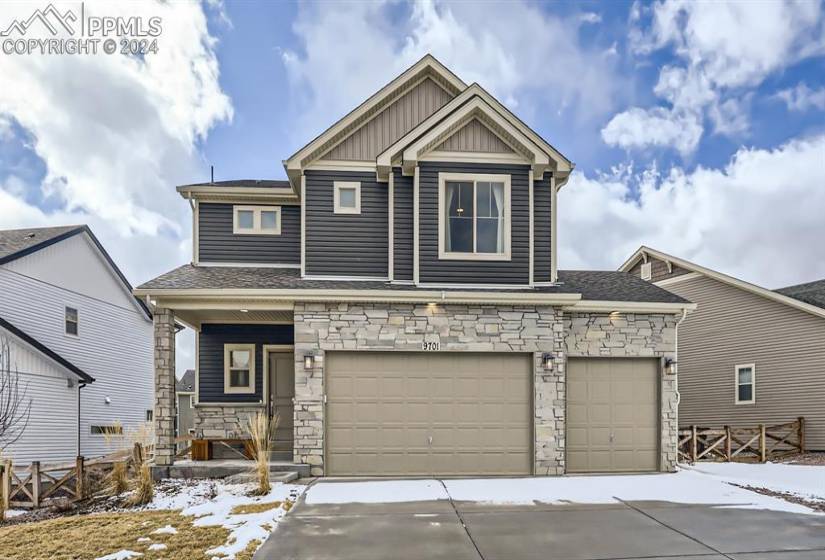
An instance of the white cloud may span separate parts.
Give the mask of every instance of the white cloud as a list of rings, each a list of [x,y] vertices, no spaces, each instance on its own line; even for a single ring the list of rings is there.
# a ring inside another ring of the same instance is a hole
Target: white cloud
[[[581,21],[576,16],[566,19],[544,12],[535,5],[524,2],[447,3],[421,0],[401,16],[397,12],[409,9],[392,2],[312,3],[302,5],[294,30],[301,42],[300,49],[287,49],[282,54],[295,98],[307,100],[295,112],[305,115],[296,129],[295,142],[300,143],[327,127],[427,53],[431,53],[468,83],[476,81],[512,108],[534,100],[549,104],[552,109],[571,105],[582,116],[602,115],[611,109],[624,80],[614,71],[612,58],[603,49],[581,44],[576,37]]]
[[[792,88],[782,90],[777,93],[777,97],[786,103],[789,110],[803,112],[812,109],[825,110],[825,87],[817,89],[812,89],[803,82]]]
[[[684,155],[692,153],[698,144],[703,131],[700,117],[692,113],[675,111],[662,108],[643,109],[634,107],[613,117],[601,131],[602,138],[607,144],[621,147],[625,149],[655,146],[664,147],[673,147]]]
[[[0,87],[0,117],[4,123],[12,119],[24,130],[25,138],[10,139],[39,157],[47,169],[42,183],[32,185],[11,176],[0,186],[0,228],[88,222],[129,279],[136,285],[191,259],[189,209],[173,188],[202,174],[203,163],[197,146],[217,122],[232,119],[232,104],[220,88],[218,62],[202,5],[191,2],[156,2],[122,3],[86,1],[86,15],[161,17],[163,30],[157,40],[159,52],[142,58],[113,55],[0,55],[0,74],[11,87]],[[29,16],[33,8],[30,3],[4,4],[4,20]],[[192,360],[191,343],[180,348],[180,357]],[[47,212],[30,202],[48,199]],[[74,3],[60,8],[75,9]],[[39,32],[33,28],[26,36]]]
[[[825,149],[825,135],[794,140],[772,150],[740,149],[723,169],[698,168],[689,173],[678,167],[662,175],[654,167],[637,174],[628,169],[616,169],[609,175],[592,177],[576,174],[560,194],[560,268],[615,268],[642,244],[650,246],[765,286],[774,287],[825,277],[825,258],[822,241],[825,237],[825,220],[821,217],[825,203],[825,167],[821,164]]]
[[[580,14],[579,18],[581,22],[593,24],[602,22],[602,17],[600,14],[592,12],[587,12]]]
[[[649,6],[634,3],[629,18],[631,26],[629,35],[632,49],[637,55],[647,55],[658,49],[672,47],[678,63],[663,66],[653,93],[669,104],[670,125],[677,125],[685,113],[695,114],[700,138],[704,131],[703,122],[705,117],[711,119],[716,133],[736,136],[748,132],[750,99],[742,96],[742,89],[758,86],[766,77],[808,57],[825,54],[825,22],[819,1],[733,2],[717,2],[707,3],[684,0],[664,0]],[[673,147],[686,156],[685,147],[691,144],[694,150],[698,143],[687,143],[672,134],[670,143],[662,143],[662,133],[654,129],[645,129],[636,134],[634,146],[659,145]],[[639,115],[640,108],[632,108],[624,121]],[[659,116],[664,115],[662,106],[655,109]]]

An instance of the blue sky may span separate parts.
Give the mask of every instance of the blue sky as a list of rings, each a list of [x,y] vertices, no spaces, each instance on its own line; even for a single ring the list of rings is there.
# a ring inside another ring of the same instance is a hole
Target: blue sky
[[[120,56],[0,56],[0,228],[88,222],[135,285],[191,259],[190,209],[174,192],[175,185],[207,180],[213,164],[216,179],[284,177],[281,161],[429,51],[468,83],[477,81],[577,164],[576,172],[559,197],[561,268],[614,268],[643,243],[771,288],[825,277],[825,27],[825,10],[820,0],[760,2],[495,2],[392,1],[360,2],[85,2],[91,14],[163,18],[158,53],[139,59]],[[39,2],[5,2],[0,27],[15,17],[27,17]],[[54,2],[61,9],[72,9],[78,2]]]

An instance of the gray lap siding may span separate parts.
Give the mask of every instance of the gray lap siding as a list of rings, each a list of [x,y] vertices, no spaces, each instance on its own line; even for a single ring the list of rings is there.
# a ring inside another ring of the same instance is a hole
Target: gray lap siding
[[[288,206],[281,206],[281,235],[238,235],[233,233],[233,204],[215,203],[200,203],[198,211],[198,257],[200,262],[222,262],[260,264],[281,264],[300,265],[300,207],[296,205]]]
[[[552,199],[549,173],[544,180],[534,180],[534,271],[533,278],[535,282],[549,282],[551,278],[551,227]]]
[[[528,284],[529,277],[529,167],[524,165],[500,165],[496,164],[421,162],[419,172],[419,282],[445,284],[449,283],[512,284]],[[465,173],[506,174],[511,175],[511,261],[439,260],[438,241],[438,172]]]
[[[305,236],[305,271],[308,276],[358,276],[387,278],[388,272],[388,184],[376,182],[375,173],[366,173],[333,171],[306,171],[305,176]],[[361,214],[334,214],[334,181],[361,181]]]
[[[394,265],[394,280],[413,281],[413,178],[402,176],[400,169],[395,169],[393,181],[394,187],[394,217],[393,221],[394,227],[394,253],[393,257]]]
[[[203,324],[199,338],[198,401],[202,403],[257,403],[263,401],[263,345],[293,345],[293,325],[257,324],[242,325],[222,324]],[[224,344],[255,344],[255,394],[225,394],[224,389]]]

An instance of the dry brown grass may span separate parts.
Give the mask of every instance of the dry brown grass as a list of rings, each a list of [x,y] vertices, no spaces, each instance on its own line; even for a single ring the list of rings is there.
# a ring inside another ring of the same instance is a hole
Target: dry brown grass
[[[255,463],[254,471],[257,478],[258,486],[255,493],[259,495],[266,495],[271,489],[269,467],[269,458],[271,446],[270,435],[274,433],[279,423],[279,419],[277,415],[270,419],[266,412],[260,411],[249,417],[246,427],[247,435],[251,438],[254,455],[253,459]]]
[[[126,462],[115,462],[111,471],[107,476],[108,490],[111,494],[117,495],[125,492],[128,488],[128,471]]]
[[[0,527],[0,549],[3,560],[58,560],[91,559],[125,549],[143,553],[142,559],[192,560],[205,558],[204,551],[225,543],[231,532],[220,526],[196,527],[192,524],[193,519],[174,511],[149,511],[65,517],[45,521]],[[151,534],[154,530],[170,524],[178,530],[178,534]],[[164,550],[148,551],[149,544],[162,543],[168,547]],[[137,542],[137,538],[146,536],[153,540],[146,542]]]
[[[240,514],[248,514],[259,513],[280,507],[283,503],[279,501],[275,501],[271,502],[244,504],[238,505],[231,509],[231,514],[235,515]]]
[[[244,550],[238,553],[235,557],[236,560],[252,560],[255,553],[263,541],[257,540],[252,540]]]

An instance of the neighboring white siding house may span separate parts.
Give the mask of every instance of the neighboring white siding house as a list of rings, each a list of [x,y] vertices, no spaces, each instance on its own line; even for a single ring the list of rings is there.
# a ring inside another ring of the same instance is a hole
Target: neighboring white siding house
[[[82,379],[19,337],[12,336],[13,360],[28,386],[28,396],[32,398],[32,410],[28,428],[21,439],[5,451],[18,463],[71,459],[78,454],[88,457],[106,454],[112,450],[103,435],[92,431],[119,422],[125,430],[136,428],[147,420],[147,414],[153,407],[152,323],[147,311],[131,296],[131,288],[88,229],[83,226],[0,232],[0,318],[95,380],[79,389]],[[66,332],[66,307],[77,311],[77,336]],[[15,243],[20,233],[35,233],[33,238]],[[80,393],[80,422],[78,426],[78,389]]]

